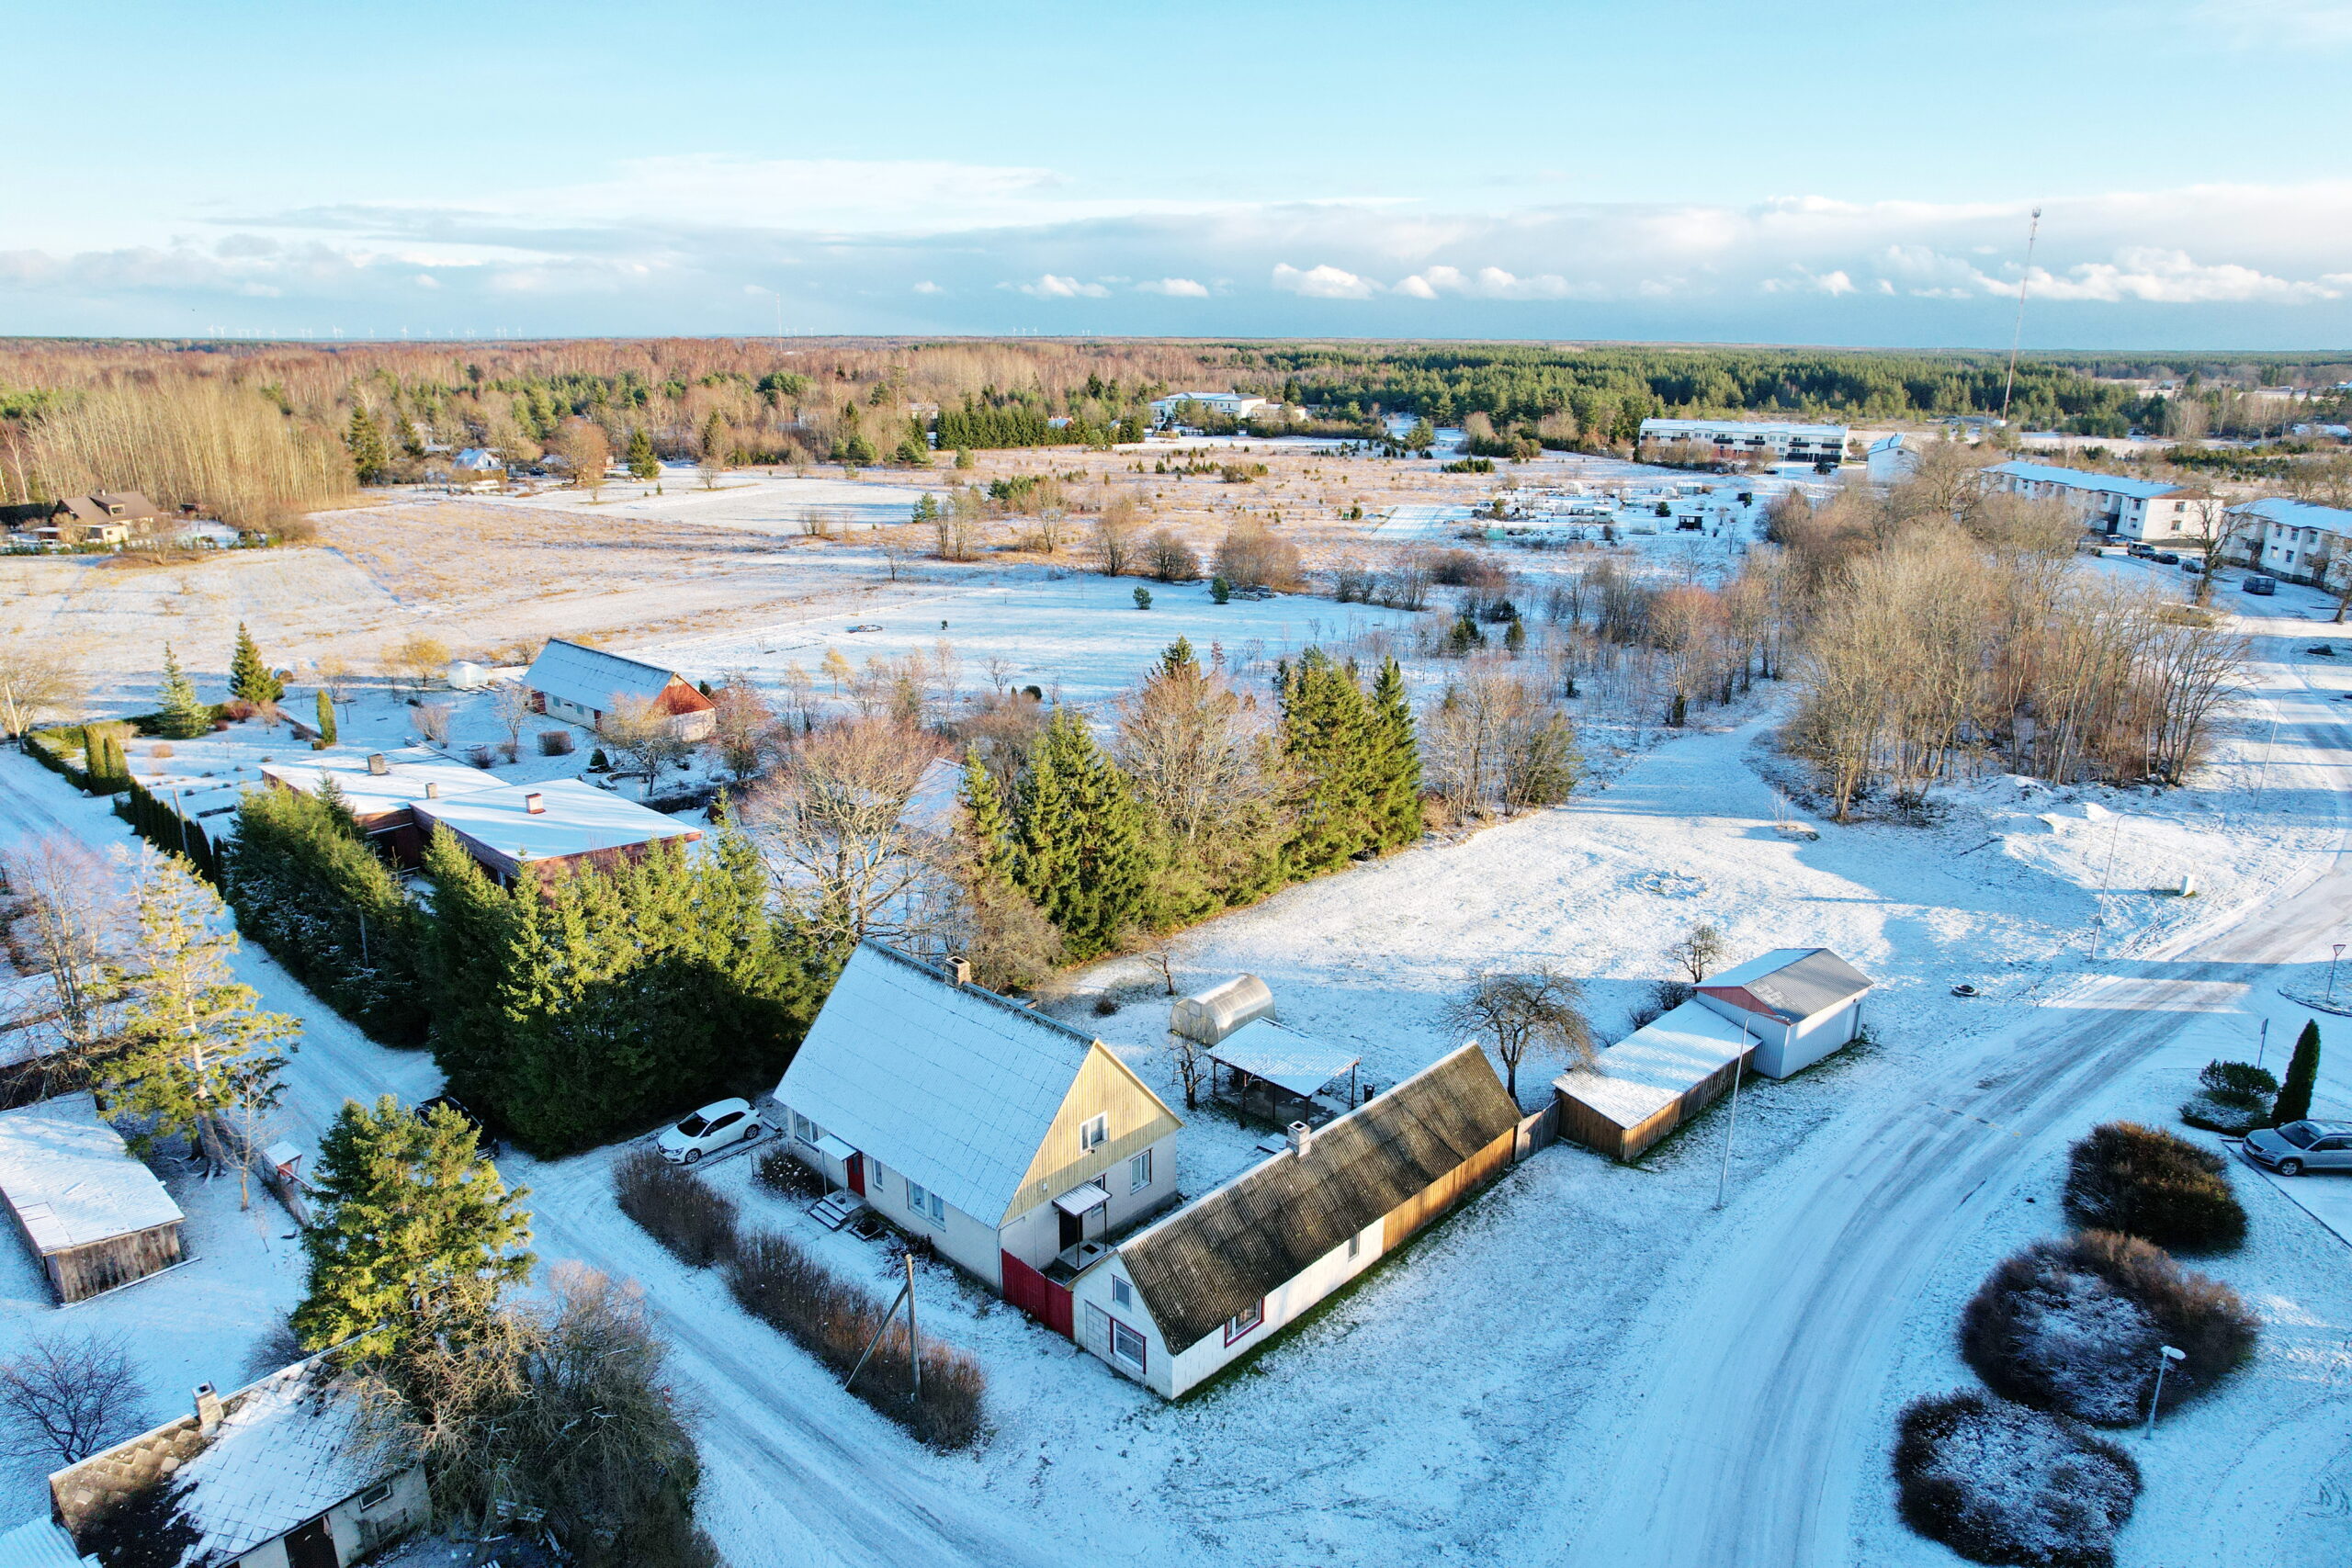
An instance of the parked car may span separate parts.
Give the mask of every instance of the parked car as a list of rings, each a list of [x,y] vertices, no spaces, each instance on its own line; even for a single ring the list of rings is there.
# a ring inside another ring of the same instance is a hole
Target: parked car
[[[695,1164],[707,1154],[739,1142],[747,1142],[757,1137],[763,1129],[749,1102],[739,1097],[707,1105],[660,1134],[655,1143],[665,1158],[673,1163]]]
[[[446,1109],[453,1112],[476,1133],[478,1149],[486,1157],[496,1158],[503,1153],[503,1140],[462,1102],[448,1095],[435,1096],[418,1104],[415,1109],[421,1118],[436,1109]]]
[[[2250,1159],[2284,1176],[2298,1176],[2307,1169],[2352,1171],[2352,1122],[2302,1120],[2277,1128],[2258,1128],[2248,1134],[2242,1148]]]
[[[2201,561],[2193,558],[2184,558],[2179,564],[2184,572],[2194,575],[2202,574],[2205,569]]]
[[[2153,558],[2157,564],[2169,565],[2178,565],[2182,558],[2177,552],[2165,551],[2158,553]]]
[[[2153,547],[2144,543],[2135,542],[2127,547],[2127,555],[2135,558],[2145,558],[2153,557],[2155,553]]]
[[[2258,596],[2274,596],[2278,587],[2277,580],[2265,575],[2249,574],[2241,584],[2243,592]]]

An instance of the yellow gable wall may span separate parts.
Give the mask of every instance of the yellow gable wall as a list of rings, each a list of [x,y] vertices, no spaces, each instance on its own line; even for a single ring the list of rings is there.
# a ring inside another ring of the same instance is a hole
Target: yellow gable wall
[[[1097,1176],[1177,1130],[1182,1121],[1098,1040],[1090,1051],[1035,1155],[1017,1194],[1001,1224]],[[1080,1150],[1080,1128],[1089,1119],[1108,1113],[1108,1142],[1090,1153]]]

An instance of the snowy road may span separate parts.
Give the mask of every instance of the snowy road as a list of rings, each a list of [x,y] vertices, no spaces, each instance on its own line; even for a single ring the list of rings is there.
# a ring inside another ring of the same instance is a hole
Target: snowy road
[[[2222,931],[2181,938],[2143,956],[2101,965],[2102,976],[2018,1027],[1973,1043],[1920,1077],[1916,1099],[1896,1107],[1871,1106],[1821,1130],[1781,1182],[1748,1192],[1726,1216],[1727,1247],[1688,1263],[1628,1337],[1638,1347],[1613,1393],[1592,1401],[1581,1431],[1560,1448],[1558,1464],[1582,1470],[1605,1454],[1611,1473],[1589,1492],[1590,1509],[1555,1509],[1529,1521],[1526,1560],[1556,1560],[1623,1568],[1714,1563],[1766,1568],[1853,1562],[1858,1495],[1883,1485],[1887,1445],[1879,1396],[1925,1280],[1947,1249],[2009,1199],[2021,1174],[2078,1131],[2083,1103],[2275,964],[2308,961],[2352,909],[2352,863],[2339,848],[2331,871]],[[2352,781],[2346,730],[2330,699],[2289,677],[2267,692],[2282,718],[2275,788],[2334,795]]]

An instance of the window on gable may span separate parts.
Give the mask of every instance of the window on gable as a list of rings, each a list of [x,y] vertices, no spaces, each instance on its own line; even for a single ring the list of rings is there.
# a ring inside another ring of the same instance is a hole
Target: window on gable
[[[1262,1299],[1227,1321],[1225,1330],[1225,1343],[1229,1346],[1251,1332],[1264,1322],[1264,1303]]]
[[[1114,1304],[1124,1307],[1133,1306],[1133,1293],[1131,1282],[1124,1278],[1114,1276],[1112,1282],[1112,1290]]]
[[[392,1483],[387,1482],[371,1487],[359,1494],[356,1499],[357,1507],[364,1513],[379,1506],[390,1497],[393,1489]]]
[[[1131,1158],[1129,1164],[1128,1189],[1131,1193],[1140,1191],[1149,1187],[1153,1179],[1153,1151],[1148,1148]]]
[[[1081,1150],[1091,1152],[1107,1143],[1107,1113],[1099,1113],[1085,1122],[1081,1127]]]

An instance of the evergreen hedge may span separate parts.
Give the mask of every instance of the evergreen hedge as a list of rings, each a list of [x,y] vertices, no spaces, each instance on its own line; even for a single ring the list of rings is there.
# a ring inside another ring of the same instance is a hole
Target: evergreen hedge
[[[2070,1213],[2081,1224],[2135,1235],[2168,1249],[2203,1251],[2234,1248],[2243,1242],[2247,1219],[2233,1190],[2221,1156],[2166,1132],[2130,1122],[2111,1122],[2097,1127],[2071,1149],[2064,1201]]]
[[[115,800],[114,810],[142,839],[162,852],[186,858],[198,874],[217,887],[222,883],[222,868],[220,857],[202,826],[176,812],[135,779],[127,779],[125,793]]]

